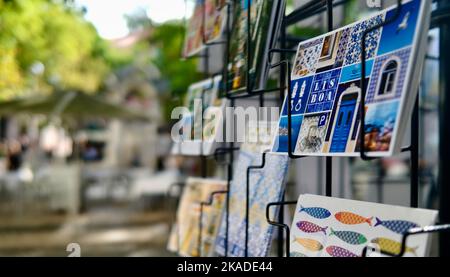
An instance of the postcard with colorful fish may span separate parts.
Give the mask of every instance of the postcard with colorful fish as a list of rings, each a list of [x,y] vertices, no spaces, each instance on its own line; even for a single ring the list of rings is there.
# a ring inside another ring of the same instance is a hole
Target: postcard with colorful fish
[[[291,257],[360,257],[365,247],[369,249],[368,256],[381,256],[380,252],[396,254],[400,253],[402,244],[402,235],[412,228],[430,226],[436,223],[438,211],[418,209],[351,200],[312,195],[300,195],[291,228],[290,244],[291,248]],[[416,236],[409,236],[404,257],[419,257],[428,256],[432,237],[429,233]]]

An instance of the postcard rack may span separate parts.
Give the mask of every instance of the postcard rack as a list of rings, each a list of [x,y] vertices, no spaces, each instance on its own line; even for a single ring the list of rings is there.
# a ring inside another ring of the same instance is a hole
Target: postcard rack
[[[279,68],[279,88],[253,88],[249,85],[251,76],[247,67],[246,76],[247,80],[245,89],[231,92],[228,86],[228,65],[230,61],[230,52],[231,28],[230,24],[232,0],[228,0],[225,6],[227,17],[224,40],[210,44],[206,43],[203,37],[205,48],[203,54],[195,56],[203,59],[205,76],[209,77],[209,46],[217,44],[225,45],[223,60],[223,90],[225,98],[229,100],[229,106],[234,107],[237,99],[259,97],[259,106],[264,106],[264,99],[267,93],[279,93],[282,104],[286,92],[290,103],[291,99],[291,67],[289,55],[297,52],[288,47],[289,41],[301,42],[302,38],[291,37],[287,35],[287,28],[293,25],[319,14],[326,13],[328,31],[333,31],[333,9],[348,2],[350,0],[312,0],[283,17],[277,47],[269,50],[269,69]],[[417,98],[411,120],[411,142],[410,146],[402,148],[402,152],[410,152],[410,206],[416,208],[419,204],[419,102]],[[366,80],[365,76],[366,62],[366,50],[365,39],[369,33],[395,21],[400,14],[402,7],[402,0],[397,0],[396,12],[394,16],[364,32],[361,44],[362,52],[361,86],[362,96],[359,105],[359,155],[362,161],[375,160],[365,151],[364,138],[365,116],[364,112]],[[283,222],[283,213],[285,206],[297,204],[297,201],[286,201],[269,203],[266,208],[266,217],[268,224],[279,228],[278,237],[278,257],[290,256],[290,226]],[[446,223],[450,222],[450,205],[447,201],[450,197],[450,180],[450,154],[450,146],[440,144],[440,182],[441,186],[440,197],[441,201],[440,208],[441,222]],[[450,256],[450,237],[449,233],[450,225],[438,225],[425,227],[421,229],[412,229],[403,236],[401,252],[397,254],[383,253],[392,256],[403,256],[405,250],[407,237],[427,233],[441,233],[440,251],[442,256]],[[441,28],[441,48],[450,47],[450,24],[448,19],[450,14],[450,4],[443,0],[438,2],[438,8],[432,13],[431,28]],[[229,158],[226,164],[228,185],[226,191],[220,192],[226,194],[226,211],[227,223],[225,243],[225,257],[228,253],[228,218],[230,190],[234,159],[234,152],[240,149],[234,147],[234,143],[228,143],[228,147],[217,150],[214,156],[228,154]],[[248,231],[249,217],[249,178],[252,170],[265,168],[266,153],[262,153],[262,165],[255,165],[245,169],[247,173],[246,202],[245,256],[248,257],[248,245],[249,235]],[[444,97],[440,106],[441,122],[441,141],[450,141],[450,128],[445,128],[444,122],[450,122],[450,97]],[[450,53],[441,53],[441,73],[443,88],[448,94],[450,89],[450,76],[449,62],[443,62],[444,58],[450,58]],[[332,177],[333,159],[325,156],[325,195],[332,197]],[[288,107],[288,154],[290,159],[301,159],[306,157],[293,154],[292,135],[292,111]],[[252,53],[250,17],[250,8],[247,8],[247,53]],[[270,219],[270,211],[272,207],[279,207],[278,220]],[[202,156],[202,176],[206,177],[206,172],[207,157]],[[279,61],[272,63],[273,53],[279,53]],[[246,56],[247,65],[251,64],[252,54]],[[202,241],[200,230],[199,239],[199,248]],[[362,256],[366,256],[368,249],[364,249]],[[201,212],[200,219],[204,216]],[[211,203],[202,203],[206,205]]]
[[[226,5],[227,13],[226,40],[225,38],[226,48],[224,57],[223,82],[225,85],[225,96],[233,107],[236,99],[259,97],[259,103],[260,107],[264,106],[264,98],[266,93],[275,92],[279,92],[280,96],[280,102],[283,103],[284,99],[284,93],[287,88],[290,97],[290,66],[287,58],[287,54],[294,54],[296,51],[292,49],[286,49],[287,39],[286,28],[300,21],[305,18],[310,17],[320,12],[321,9],[326,8],[328,15],[328,28],[331,32],[333,24],[333,7],[344,4],[347,1],[340,1],[335,3],[331,0],[326,1],[312,1],[301,7],[291,14],[282,18],[281,28],[279,42],[280,48],[269,49],[268,56],[269,69],[280,67],[279,74],[279,87],[275,88],[259,88],[255,89],[250,86],[251,82],[251,77],[248,66],[246,72],[246,87],[240,90],[236,90],[231,93],[228,86],[228,66],[230,59],[230,55],[229,51],[230,47],[231,33],[230,29],[231,7],[229,0]],[[266,153],[262,153],[262,165],[251,166],[246,169],[247,175],[246,185],[245,234],[244,256],[248,257],[249,226],[250,180],[250,174],[252,170],[263,169],[266,163]],[[250,65],[252,60],[251,27],[251,11],[250,7],[252,3],[248,0],[247,5],[247,25],[246,58],[246,64]],[[332,158],[326,158],[326,187],[327,195],[331,197],[332,177]],[[283,239],[283,233],[281,229],[278,233],[278,254],[282,257],[283,249],[282,241]],[[272,63],[272,53],[280,53],[280,61],[276,63]],[[296,20],[298,14],[303,13],[309,9],[312,13],[303,15]],[[279,210],[279,218],[283,218],[283,209]],[[289,158],[302,158],[300,157],[295,157],[290,151]],[[291,116],[289,113],[289,124],[291,124]],[[230,196],[228,192],[227,198]],[[288,131],[291,132],[291,127]]]
[[[411,145],[407,147],[402,148],[402,152],[410,152],[411,157],[410,170],[410,206],[416,208],[419,206],[419,103],[417,97],[415,104],[411,122]],[[359,135],[359,150],[360,158],[365,161],[375,160],[371,157],[366,154],[364,140],[365,113],[363,111],[365,106],[366,80],[365,76],[366,66],[366,47],[365,42],[367,35],[376,30],[397,20],[401,12],[402,6],[401,0],[398,0],[395,14],[391,18],[387,18],[384,22],[365,31],[361,43],[362,54],[361,84],[362,95],[358,113],[360,118],[359,125],[360,130]],[[310,11],[311,16],[326,11],[328,20],[328,31],[332,31],[332,0],[328,1],[313,1],[289,15],[285,19],[287,24],[293,24],[304,18],[308,17],[304,10]],[[407,237],[414,235],[428,233],[441,233],[450,231],[450,225],[439,225],[420,228],[412,229],[405,233],[402,240],[401,252],[397,254],[389,253],[381,253],[390,256],[402,257],[405,253]],[[276,206],[296,205],[298,201],[282,201],[268,204],[266,211],[266,219],[269,224],[285,230],[286,238],[286,256],[289,257],[290,231],[290,226],[285,224],[281,221],[275,221],[270,219],[270,208]],[[299,159],[305,157],[294,155],[291,141],[292,133],[292,112],[288,109],[288,152],[290,159]],[[438,27],[449,15],[448,5],[445,12],[441,9],[437,9],[433,14],[431,27]],[[327,158],[326,181],[326,196],[332,196],[331,185],[331,158]],[[284,68],[287,68],[287,74],[290,73],[290,65],[288,61],[283,61]],[[287,86],[288,103],[291,99],[290,86]],[[335,1],[334,5],[343,3],[346,1]],[[367,252],[367,247],[363,252],[362,256],[366,256]],[[290,84],[290,77],[288,74],[288,79],[287,83]],[[447,216],[445,222],[450,220]],[[441,249],[445,248],[441,244]],[[278,238],[283,240],[283,237]]]

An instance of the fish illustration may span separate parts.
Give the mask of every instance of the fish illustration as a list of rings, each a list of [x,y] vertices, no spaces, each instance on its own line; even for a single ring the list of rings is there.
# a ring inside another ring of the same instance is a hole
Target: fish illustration
[[[344,224],[351,225],[355,225],[363,223],[368,223],[370,227],[371,226],[372,226],[371,220],[372,222],[373,217],[367,218],[364,217],[350,212],[340,212],[335,214],[335,218],[340,222]]]
[[[328,227],[320,227],[320,226],[310,222],[306,221],[300,221],[295,225],[302,231],[306,233],[312,233],[323,232],[326,236],[326,231]]]
[[[308,256],[302,253],[298,252],[290,252],[290,257],[308,257]]]
[[[299,213],[304,212],[313,217],[319,219],[325,219],[331,216],[331,213],[327,209],[318,207],[314,207],[306,208],[302,206],[301,207]]]
[[[313,251],[315,252],[320,251],[323,249],[323,245],[318,241],[313,239],[303,238],[296,238],[295,241],[296,242],[301,245],[308,250]]]
[[[413,222],[402,220],[392,220],[382,221],[381,219],[377,218],[376,217],[376,222],[375,227],[380,226],[380,225],[394,232],[399,234],[403,234],[407,232],[409,229],[419,227],[419,225]]]
[[[349,244],[356,245],[358,245],[363,244],[367,242],[367,238],[363,235],[359,233],[351,231],[336,231],[331,228],[330,229],[331,231],[330,236],[332,236],[334,235],[343,241]]]
[[[385,238],[376,238],[371,240],[371,242],[378,245],[382,251],[394,254],[399,254],[401,250],[401,243],[391,239]],[[407,246],[405,252],[407,253],[411,253],[415,256],[417,256],[416,252],[418,248],[418,246],[413,248]]]
[[[327,252],[330,256],[335,257],[360,257],[346,249],[342,248],[338,246],[328,246],[326,249]]]

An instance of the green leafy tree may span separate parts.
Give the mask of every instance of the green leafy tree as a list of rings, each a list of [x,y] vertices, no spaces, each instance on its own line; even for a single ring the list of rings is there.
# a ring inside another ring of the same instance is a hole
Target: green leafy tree
[[[188,87],[193,83],[201,79],[202,75],[197,70],[197,63],[195,59],[182,60],[181,56],[185,33],[185,26],[180,22],[173,21],[155,27],[149,40],[151,47],[156,51],[152,61],[159,69],[163,77],[167,79],[168,83],[168,93],[161,95],[160,100],[164,107],[164,114],[166,119],[170,119],[170,115],[173,108],[183,103],[183,99],[186,94]]]
[[[109,74],[111,67],[121,63],[120,57],[112,52],[107,44],[98,35],[94,27],[84,19],[83,11],[75,7],[72,2],[53,0],[0,0],[0,99],[11,98],[25,93],[32,94],[39,92],[52,92],[55,86],[61,89],[74,89],[89,93],[96,93],[102,86],[105,77]]]

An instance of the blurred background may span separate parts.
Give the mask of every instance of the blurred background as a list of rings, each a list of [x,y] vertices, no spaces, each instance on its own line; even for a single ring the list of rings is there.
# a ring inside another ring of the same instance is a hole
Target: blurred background
[[[0,256],[67,256],[66,247],[70,243],[80,243],[82,256],[171,256],[166,249],[167,239],[174,214],[173,204],[166,196],[171,185],[199,172],[199,161],[194,158],[169,157],[171,145],[170,131],[173,123],[169,117],[173,108],[181,105],[189,85],[204,77],[201,59],[181,60],[186,21],[192,12],[194,1],[174,0],[0,0]],[[334,196],[409,206],[409,154],[395,158],[368,163],[355,159],[336,159],[333,174]],[[433,30],[429,34],[429,51],[421,87],[420,140],[421,152],[421,207],[430,208],[436,207],[437,192],[438,114],[438,32]],[[324,159],[312,158],[300,161],[293,161],[289,185],[290,198],[295,198],[301,193],[324,193]],[[354,0],[336,8],[335,24],[338,28],[371,13],[364,1]],[[289,31],[306,38],[321,34],[326,28],[326,18],[317,15]],[[221,67],[221,58],[210,59],[209,74]],[[304,4],[306,0],[288,1],[288,12]],[[220,168],[208,167],[210,176],[221,175]],[[385,6],[396,1],[382,1]],[[410,142],[406,136],[405,145]]]

